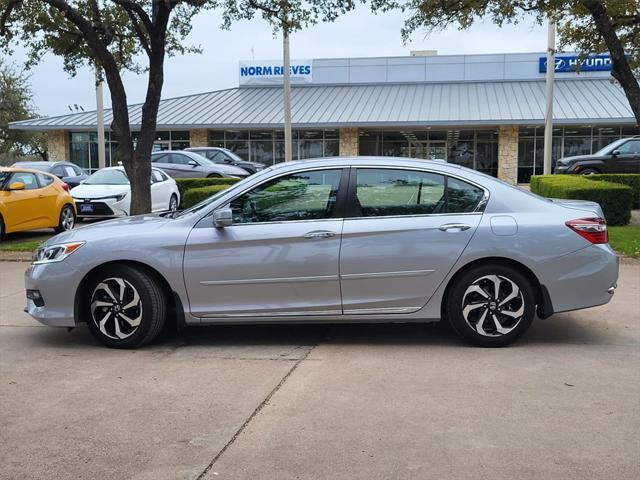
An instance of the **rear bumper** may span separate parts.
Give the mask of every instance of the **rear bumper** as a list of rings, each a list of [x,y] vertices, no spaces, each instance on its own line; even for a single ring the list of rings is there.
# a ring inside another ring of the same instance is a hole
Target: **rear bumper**
[[[607,243],[599,245],[592,245],[578,251],[550,260],[541,266],[538,277],[540,282],[547,290],[554,314],[555,313],[592,307],[607,303],[611,300],[617,283],[619,267],[619,258]]]

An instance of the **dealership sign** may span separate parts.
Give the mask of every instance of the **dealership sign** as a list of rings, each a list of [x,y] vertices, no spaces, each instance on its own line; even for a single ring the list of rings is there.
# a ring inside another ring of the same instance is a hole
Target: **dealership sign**
[[[282,84],[283,80],[284,68],[281,61],[241,61],[239,65],[239,85],[265,85]],[[292,60],[290,66],[291,84],[312,83],[313,77],[313,67],[312,60]]]
[[[599,71],[610,71],[612,67],[611,59],[609,55],[603,54],[601,55],[591,55],[581,59],[578,55],[561,55],[555,57],[555,72],[574,72],[579,70],[580,72]],[[547,62],[546,57],[539,57],[539,73],[546,73],[547,69]]]

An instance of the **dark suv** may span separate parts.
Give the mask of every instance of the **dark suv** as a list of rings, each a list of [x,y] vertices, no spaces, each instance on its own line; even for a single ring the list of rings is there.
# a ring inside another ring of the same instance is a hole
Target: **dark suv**
[[[13,166],[15,167],[33,169],[49,173],[58,177],[72,188],[77,186],[88,177],[87,173],[80,167],[68,161],[22,161],[20,162],[16,162]]]
[[[233,165],[241,168],[252,174],[264,169],[266,165],[256,162],[252,162],[244,160],[234,153],[227,149],[216,147],[193,147],[185,149],[194,152],[207,158],[214,163]]]
[[[554,173],[559,174],[577,174],[618,173],[640,173],[640,136],[636,136],[629,138],[624,138],[616,141],[606,146],[594,154],[568,157],[560,159],[557,161]]]

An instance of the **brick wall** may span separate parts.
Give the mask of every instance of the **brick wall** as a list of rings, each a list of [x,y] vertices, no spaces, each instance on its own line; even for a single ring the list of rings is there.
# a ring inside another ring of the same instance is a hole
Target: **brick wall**
[[[204,129],[194,129],[190,131],[190,147],[208,147],[208,130]]]
[[[339,128],[339,155],[344,156],[358,156],[359,146],[359,133],[358,128],[345,127],[347,128]]]
[[[499,126],[498,151],[498,178],[512,184],[517,184],[518,168],[518,126]]]
[[[49,160],[53,161],[68,160],[70,159],[69,144],[69,133],[66,131],[51,131],[47,133]]]

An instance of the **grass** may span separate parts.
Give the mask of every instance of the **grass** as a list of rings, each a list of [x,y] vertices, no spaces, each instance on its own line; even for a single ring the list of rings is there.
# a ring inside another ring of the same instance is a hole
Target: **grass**
[[[28,252],[35,251],[44,240],[32,240],[12,242],[5,244],[0,244],[0,251]]]
[[[628,225],[626,226],[612,226],[608,228],[609,234],[609,242],[612,247],[618,254],[634,258],[640,258],[640,225]]]

